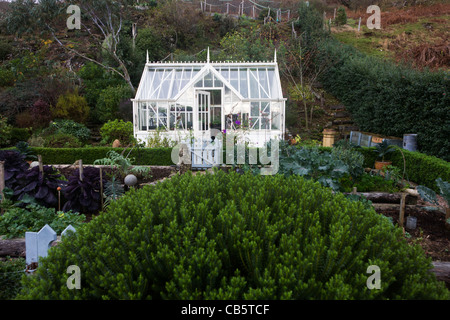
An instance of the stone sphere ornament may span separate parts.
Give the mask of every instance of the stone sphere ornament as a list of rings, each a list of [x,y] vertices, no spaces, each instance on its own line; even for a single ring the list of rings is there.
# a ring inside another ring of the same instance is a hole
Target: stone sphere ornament
[[[138,181],[136,176],[132,174],[127,175],[124,179],[124,183],[128,186],[132,186],[136,185]]]

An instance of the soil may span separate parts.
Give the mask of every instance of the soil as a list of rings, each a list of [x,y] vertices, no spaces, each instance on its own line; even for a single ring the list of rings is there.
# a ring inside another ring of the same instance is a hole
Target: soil
[[[450,262],[450,230],[445,228],[445,214],[441,212],[431,211],[426,211],[424,210],[419,213],[411,214],[407,214],[405,217],[405,227],[406,225],[406,217],[409,215],[417,218],[417,227],[413,230],[405,229],[405,237],[408,243],[420,245],[424,250],[427,256],[431,257],[432,261],[446,261]],[[393,219],[394,224],[398,224],[399,215],[398,211],[394,212],[383,212],[384,215]],[[420,200],[419,199],[418,204],[427,204]]]

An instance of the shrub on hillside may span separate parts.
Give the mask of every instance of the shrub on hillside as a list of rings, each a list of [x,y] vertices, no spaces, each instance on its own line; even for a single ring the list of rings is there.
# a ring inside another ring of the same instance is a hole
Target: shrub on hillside
[[[129,99],[132,97],[132,91],[128,85],[118,85],[120,86],[109,87],[101,91],[99,96],[97,102],[95,109],[95,116],[99,121],[104,122],[116,119],[120,117],[119,110],[120,103]]]
[[[0,147],[6,146],[10,144],[11,134],[13,128],[9,123],[8,125],[8,120],[7,118],[0,115]]]
[[[120,141],[122,146],[126,146],[130,144],[133,144],[137,141],[134,137],[133,124],[132,122],[115,119],[116,120],[111,120],[107,122],[101,127],[100,132],[102,138],[102,142],[106,144],[110,144],[117,139]]]
[[[44,147],[49,148],[78,148],[82,146],[82,144],[79,139],[70,134],[62,133],[58,133],[44,137]]]
[[[344,7],[339,7],[337,11],[337,13],[335,21],[336,25],[341,26],[346,24],[347,22],[347,15]]]
[[[357,201],[350,201],[341,194],[333,195],[331,191],[301,177],[265,176],[242,175],[218,171],[213,174],[176,176],[159,184],[131,191],[110,205],[108,211],[97,217],[66,241],[51,249],[48,256],[40,261],[40,266],[32,277],[25,277],[18,299],[302,299],[449,299],[449,293],[443,282],[438,282],[434,274],[428,271],[432,268],[431,262],[420,247],[407,244],[400,229],[395,227],[389,220]],[[67,268],[76,264],[81,270],[81,290],[67,289]],[[377,265],[381,270],[381,288],[374,290],[368,289],[368,266]]]
[[[89,111],[89,107],[84,97],[80,96],[77,91],[72,92],[68,92],[60,96],[56,105],[51,107],[51,111],[53,118],[57,118],[71,120],[81,123],[83,123],[88,119]]]

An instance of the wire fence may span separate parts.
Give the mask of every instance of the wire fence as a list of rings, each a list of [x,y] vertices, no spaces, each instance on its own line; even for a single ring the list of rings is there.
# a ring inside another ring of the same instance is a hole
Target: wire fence
[[[197,2],[191,1],[184,1],[184,3],[189,4],[199,9],[203,12],[213,14],[226,14],[232,16],[238,16],[236,17],[245,16],[254,19],[260,18],[261,12],[265,9],[264,16],[272,20],[277,23],[286,22],[296,17],[296,11],[294,7],[290,8],[283,8],[280,3],[269,1],[265,1],[268,5],[264,5],[252,0],[233,1],[221,0],[201,0]]]

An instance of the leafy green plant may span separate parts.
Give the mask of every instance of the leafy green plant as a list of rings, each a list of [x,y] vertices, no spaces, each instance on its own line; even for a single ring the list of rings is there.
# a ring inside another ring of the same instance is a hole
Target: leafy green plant
[[[383,140],[383,141],[375,146],[375,152],[377,153],[378,159],[381,159],[384,163],[385,159],[386,155],[387,155],[390,153],[395,151],[395,147],[393,145],[389,145],[387,141],[385,140]]]
[[[150,134],[149,134],[146,142],[147,147],[152,148],[162,148],[160,147],[167,148],[172,148],[175,146],[176,142],[171,140],[166,136],[163,135],[164,130],[158,129],[154,132]]]
[[[281,175],[266,176],[218,172],[197,175],[187,174],[179,175],[153,186],[130,190],[127,194],[111,204],[107,214],[100,215],[84,226],[68,241],[63,241],[40,261],[40,266],[32,277],[26,277],[17,299],[154,299],[199,300],[320,299],[324,300],[395,299],[449,299],[450,294],[444,283],[436,280],[431,262],[421,247],[408,245],[403,239],[402,231],[373,210],[356,201],[351,201],[314,182],[295,175],[285,177]],[[80,290],[71,290],[66,287],[68,265],[79,265],[82,274]],[[367,287],[367,268],[374,264],[382,270],[381,289],[371,290]]]
[[[75,137],[84,144],[90,139],[91,133],[90,129],[87,128],[84,124],[78,123],[72,120],[62,119],[57,119],[51,122],[49,127],[44,131],[51,134],[59,133],[71,135]]]
[[[35,160],[37,160],[37,156],[35,155],[33,151],[30,147],[28,143],[24,141],[21,141],[17,143],[15,147],[19,153],[23,155],[24,159],[28,161]]]
[[[79,123],[84,123],[88,118],[90,110],[85,98],[82,96],[76,90],[73,92],[68,92],[60,96],[58,99],[56,106],[51,106],[51,113],[54,118],[72,120]]]
[[[10,143],[12,126],[8,124],[8,120],[7,118],[0,115],[0,147],[2,146],[6,146]]]
[[[131,165],[135,158],[130,158],[129,156],[132,150],[130,150],[127,156],[122,155],[125,151],[124,149],[121,154],[120,154],[113,150],[112,150],[107,153],[106,158],[98,159],[94,161],[94,165],[105,165],[110,166],[112,170],[118,173],[118,177],[124,178],[126,175],[131,174],[142,175],[147,176],[151,171],[150,167],[141,166],[137,166]]]
[[[57,134],[47,136],[43,138],[44,140],[44,147],[49,148],[76,148],[81,147],[82,144],[81,141],[74,136],[70,134],[64,133],[55,133]]]
[[[348,165],[338,158],[335,158],[331,152],[320,152],[317,147],[299,148],[291,146],[285,146],[280,153],[279,164],[279,173],[286,175],[298,175],[318,181],[323,185],[338,191],[340,188],[339,180],[350,173]]]
[[[359,152],[355,150],[351,147],[345,146],[339,146],[339,145],[332,148],[331,153],[335,159],[337,159],[341,161],[347,165],[350,174],[355,181],[364,173],[364,156]]]
[[[135,144],[136,140],[134,137],[133,127],[133,123],[128,121],[124,121],[121,119],[114,119],[116,120],[111,120],[107,122],[101,127],[100,132],[102,138],[102,142],[106,144],[112,143],[114,140],[118,139],[124,147],[125,146],[131,144]]]
[[[426,201],[432,203],[436,205],[440,205],[439,204],[437,197],[437,193],[433,190],[425,186],[421,185],[420,185],[416,187],[416,188],[422,198]],[[447,208],[450,204],[450,183],[447,181],[443,181],[441,177],[435,180],[438,187],[440,190],[440,195],[444,198],[447,203]]]
[[[24,237],[26,232],[37,232],[47,224],[59,234],[70,224],[75,228],[82,227],[85,216],[81,214],[70,212],[57,212],[55,215],[55,209],[46,207],[36,204],[29,204],[24,208],[18,207],[13,205],[6,209],[5,213],[0,216],[0,235],[10,238]]]
[[[129,85],[125,84],[107,88],[101,91],[99,96],[97,102],[95,109],[95,116],[100,122],[104,122],[120,118],[119,111],[119,106],[122,101],[132,98],[132,92]]]
[[[14,299],[17,294],[20,290],[21,286],[21,279],[24,273],[26,267],[26,263],[24,258],[12,258],[7,256],[5,261],[0,261],[0,288],[1,286],[0,295],[0,300],[10,300]]]

